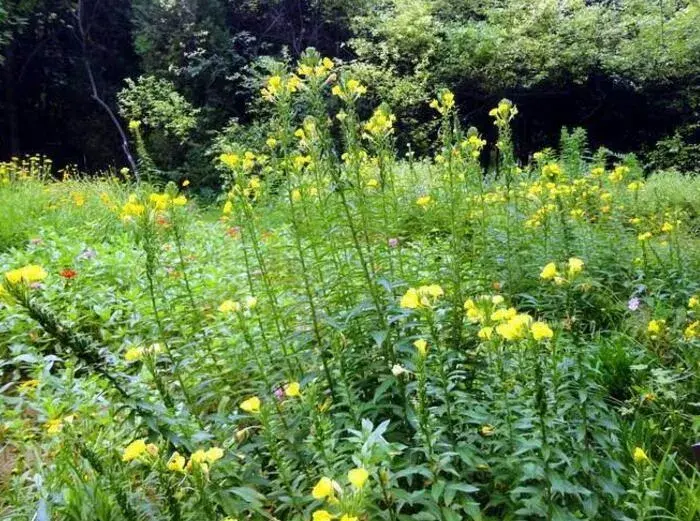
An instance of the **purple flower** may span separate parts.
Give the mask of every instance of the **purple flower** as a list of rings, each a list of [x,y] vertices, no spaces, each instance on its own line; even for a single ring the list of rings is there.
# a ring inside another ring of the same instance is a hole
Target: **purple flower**
[[[388,243],[389,247],[394,248],[398,247],[399,243],[399,242],[398,238],[390,238],[389,240],[388,238]]]
[[[285,398],[285,393],[283,388],[279,387],[280,388],[275,389],[274,394],[277,399],[281,401],[282,400]]]
[[[629,299],[628,304],[627,306],[630,311],[635,311],[639,308],[640,302],[639,298],[635,297],[633,297]]]

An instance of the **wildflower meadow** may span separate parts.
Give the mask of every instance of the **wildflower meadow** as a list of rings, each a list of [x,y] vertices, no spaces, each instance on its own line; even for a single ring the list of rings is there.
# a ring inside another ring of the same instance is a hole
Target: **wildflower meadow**
[[[521,115],[516,104],[504,98],[487,113],[492,129],[467,128],[457,114],[455,93],[442,88],[424,104],[437,130],[434,152],[424,157],[397,152],[396,131],[403,124],[386,103],[363,109],[368,87],[330,59],[309,51],[295,65],[279,66],[264,77],[259,97],[267,130],[256,139],[222,142],[208,166],[222,178],[222,190],[206,196],[195,190],[186,175],[164,181],[151,160],[140,120],[128,122],[128,136],[136,145],[139,166],[91,176],[73,169],[58,171],[47,157],[16,158],[0,164],[0,359],[0,519],[13,520],[327,521],[592,520],[698,520],[700,515],[700,404],[700,180],[675,171],[645,172],[637,157],[589,147],[584,129],[562,130],[558,146],[538,151],[527,162],[516,157],[513,126]],[[484,161],[493,150],[499,161]]]

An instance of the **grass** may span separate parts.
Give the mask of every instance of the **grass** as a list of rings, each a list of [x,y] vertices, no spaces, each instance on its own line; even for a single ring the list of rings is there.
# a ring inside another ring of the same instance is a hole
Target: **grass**
[[[0,222],[0,270],[7,273],[0,316],[2,366],[0,508],[2,519],[343,520],[697,519],[700,487],[689,446],[698,440],[700,305],[691,298],[699,294],[698,182],[668,171],[645,178],[632,157],[615,164],[603,154],[589,156],[580,138],[564,137],[559,151],[542,151],[530,165],[515,165],[509,129],[516,108],[504,101],[495,111],[502,161],[498,172],[484,172],[478,160],[487,144],[457,126],[449,94],[442,92],[433,104],[443,121],[436,156],[422,162],[398,162],[391,142],[392,118],[382,106],[364,123],[354,109],[362,87],[341,77],[332,97],[345,115],[333,122],[326,118],[325,76],[307,76],[301,90],[285,71],[268,84],[270,138],[255,151],[231,145],[216,162],[227,185],[217,208],[199,206],[187,187],[135,185],[108,179],[53,182],[32,174],[8,176],[0,188],[0,206],[12,209]],[[331,135],[342,135],[342,150]]]

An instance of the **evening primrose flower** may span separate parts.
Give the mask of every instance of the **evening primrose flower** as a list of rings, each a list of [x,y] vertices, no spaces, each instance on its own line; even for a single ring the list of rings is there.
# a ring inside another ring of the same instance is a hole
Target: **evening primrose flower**
[[[218,308],[220,312],[225,313],[238,312],[241,310],[241,306],[239,302],[231,300],[226,300],[220,304],[219,308]]]
[[[245,400],[240,404],[240,408],[244,411],[249,413],[256,414],[260,412],[261,402],[258,397],[254,396]]]
[[[63,421],[59,418],[57,419],[50,419],[45,423],[45,427],[48,434],[53,435],[57,434],[61,432],[63,428]]]
[[[638,238],[637,236],[639,242],[643,242],[647,241],[652,238],[652,233],[650,232],[646,232],[638,234]]]
[[[354,488],[359,490],[359,489],[363,488],[365,484],[369,477],[369,474],[367,470],[361,467],[352,469],[348,472],[348,479]]]
[[[185,458],[179,454],[176,450],[170,457],[166,465],[167,469],[174,472],[184,472],[185,464]]]
[[[647,331],[653,338],[657,335],[661,333],[665,328],[665,320],[661,319],[656,320],[652,320],[648,323],[647,327]]]
[[[700,297],[696,295],[693,296],[688,299],[688,308],[692,310],[699,309],[700,307]]]
[[[537,321],[533,323],[530,327],[530,331],[534,340],[539,341],[551,339],[553,336],[553,331],[546,323]]]
[[[125,352],[124,357],[125,361],[129,363],[141,360],[144,354],[144,349],[141,347],[131,347]]]
[[[289,397],[298,397],[301,395],[300,390],[300,386],[299,382],[292,382],[288,384],[287,384],[284,390],[286,396]]]
[[[485,326],[487,327],[483,327],[478,331],[477,335],[479,339],[484,340],[490,340],[492,337],[494,328],[489,326]]]
[[[432,201],[432,197],[428,195],[425,195],[420,197],[416,200],[416,204],[422,208],[425,209],[429,205],[430,205]]]
[[[146,443],[144,438],[138,439],[132,442],[124,449],[122,457],[122,461],[127,462],[131,461],[139,457],[147,451]]]
[[[495,429],[492,425],[488,424],[484,424],[480,429],[480,432],[482,436],[488,437],[493,435],[495,433]]]
[[[418,292],[415,288],[409,288],[406,292],[402,297],[400,301],[401,308],[414,309],[418,308],[420,304],[420,300]]]
[[[635,447],[632,454],[633,460],[636,464],[641,465],[648,463],[650,460],[647,455],[645,451],[640,447]]]
[[[327,511],[325,510],[317,510],[313,512],[312,517],[312,521],[330,521],[332,520],[334,516]]]
[[[687,326],[684,331],[684,337],[689,340],[696,338],[700,338],[700,320],[696,320]]]
[[[445,115],[451,111],[455,104],[455,99],[454,95],[450,90],[444,89],[438,94],[437,98],[432,100],[429,105],[432,108],[438,111],[440,114]]]
[[[334,483],[330,478],[326,477],[321,477],[313,488],[312,493],[313,498],[317,500],[322,500],[326,498],[331,498],[334,494]]]
[[[420,354],[422,356],[426,356],[427,350],[427,341],[424,339],[417,339],[413,344],[416,348]]]
[[[217,461],[223,457],[224,453],[223,449],[219,447],[212,447],[205,451],[204,456],[205,460],[210,464],[212,464]]]
[[[47,272],[40,265],[28,265],[18,269],[11,270],[5,273],[5,279],[11,284],[17,284],[21,282],[28,283],[26,284],[42,281],[48,276]]]
[[[554,278],[558,275],[556,264],[554,262],[550,262],[543,268],[540,274],[540,278],[546,280],[550,280]]]
[[[578,274],[582,271],[584,266],[584,262],[582,259],[575,257],[571,257],[568,261],[568,270],[569,276],[574,276]]]

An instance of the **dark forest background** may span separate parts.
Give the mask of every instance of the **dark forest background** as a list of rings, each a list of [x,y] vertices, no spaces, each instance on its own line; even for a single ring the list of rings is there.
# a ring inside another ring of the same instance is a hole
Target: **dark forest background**
[[[700,159],[700,2],[693,0],[300,0],[0,0],[0,160],[23,154],[45,153],[60,165],[73,163],[90,172],[127,164],[114,116],[125,129],[131,116],[144,120],[148,149],[163,170],[206,176],[215,144],[228,139],[244,140],[260,130],[259,82],[272,61],[294,59],[310,46],[349,69],[370,87],[365,110],[385,100],[401,122],[397,139],[401,151],[428,152],[434,139],[434,115],[426,103],[441,86],[454,90],[463,122],[489,134],[488,110],[504,96],[514,101],[521,111],[515,129],[519,156],[556,144],[562,126],[586,128],[592,147],[603,145],[618,152],[638,151],[648,167],[677,167],[687,171],[698,170]]]

